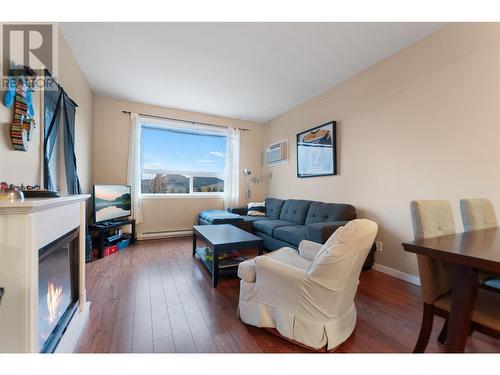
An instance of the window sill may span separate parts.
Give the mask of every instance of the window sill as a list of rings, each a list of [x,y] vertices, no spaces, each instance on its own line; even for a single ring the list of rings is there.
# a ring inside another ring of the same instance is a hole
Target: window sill
[[[141,194],[141,198],[146,200],[153,199],[189,199],[193,198],[198,199],[198,198],[207,199],[224,199],[224,194],[210,193],[206,194],[202,193],[196,194]]]

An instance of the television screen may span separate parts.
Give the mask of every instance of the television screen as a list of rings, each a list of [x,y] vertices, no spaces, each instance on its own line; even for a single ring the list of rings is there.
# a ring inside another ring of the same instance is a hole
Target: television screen
[[[114,219],[131,215],[131,193],[130,186],[116,185],[94,185],[94,202],[95,222],[99,222]]]

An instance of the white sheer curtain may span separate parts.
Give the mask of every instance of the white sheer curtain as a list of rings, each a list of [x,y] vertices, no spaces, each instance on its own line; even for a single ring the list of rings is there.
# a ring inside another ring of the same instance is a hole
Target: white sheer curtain
[[[132,215],[136,222],[138,224],[143,222],[141,203],[141,159],[140,157],[141,153],[140,149],[141,143],[141,123],[139,120],[139,115],[136,113],[130,113],[130,132],[129,155],[128,161],[127,182],[131,187],[131,193]]]
[[[224,208],[227,209],[231,207],[237,207],[239,203],[239,185],[240,169],[239,165],[240,153],[240,133],[239,129],[227,127],[227,136],[226,159],[224,185]]]

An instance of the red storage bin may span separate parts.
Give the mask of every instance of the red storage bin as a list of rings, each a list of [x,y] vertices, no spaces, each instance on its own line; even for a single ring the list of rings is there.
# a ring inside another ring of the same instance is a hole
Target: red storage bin
[[[108,256],[115,253],[119,250],[117,245],[112,245],[114,246],[108,246],[104,248],[103,256]]]

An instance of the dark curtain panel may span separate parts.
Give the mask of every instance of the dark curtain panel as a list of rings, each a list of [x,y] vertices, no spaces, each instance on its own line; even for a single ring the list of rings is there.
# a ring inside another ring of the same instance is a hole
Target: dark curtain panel
[[[53,79],[47,70],[45,74],[47,86],[44,92],[44,189],[55,191],[57,189],[55,177],[51,175],[50,163],[54,155],[54,151],[56,147],[58,134],[63,135],[64,161],[68,194],[81,194],[81,189],[77,172],[77,167],[75,151],[75,116],[77,104],[71,99],[60,85]],[[61,118],[63,125],[62,133],[60,133]]]
[[[44,91],[44,173],[44,188],[52,191],[56,190],[56,185],[50,171],[50,161],[53,155],[55,146],[60,122],[61,114],[62,96],[63,92],[57,83],[52,78],[47,77],[48,86]]]
[[[66,176],[68,193],[71,194],[81,194],[81,189],[77,171],[77,167],[75,151],[75,120],[76,104],[68,96],[64,91],[63,97],[64,111],[63,121],[64,123],[64,156]]]

